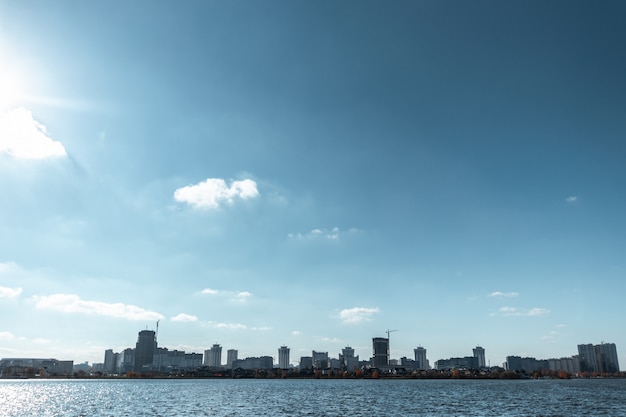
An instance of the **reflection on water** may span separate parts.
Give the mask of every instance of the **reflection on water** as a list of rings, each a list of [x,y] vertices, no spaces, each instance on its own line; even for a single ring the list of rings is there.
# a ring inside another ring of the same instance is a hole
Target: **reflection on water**
[[[0,417],[46,416],[221,416],[482,416],[626,416],[626,380],[513,380],[509,381],[473,380],[6,380],[0,381]]]

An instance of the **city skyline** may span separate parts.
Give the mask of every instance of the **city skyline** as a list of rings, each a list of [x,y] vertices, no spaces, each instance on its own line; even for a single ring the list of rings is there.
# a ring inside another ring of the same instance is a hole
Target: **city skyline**
[[[486,360],[501,365],[509,355],[540,358],[572,356],[581,342],[626,344],[626,333],[616,330],[626,314],[621,298],[626,290],[626,163],[626,104],[624,1],[392,1],[192,0],[179,4],[163,1],[22,1],[0,1],[0,357],[54,357],[101,363],[105,349],[124,350],[139,329],[159,326],[158,343],[176,350],[201,353],[216,343],[238,350],[239,358],[275,354],[277,346],[288,346],[292,358],[309,351],[338,353],[349,344],[360,357],[370,357],[372,337],[389,337],[392,358],[413,357],[415,347],[424,346],[435,359],[469,355],[474,345],[486,348]]]
[[[576,359],[579,363],[580,370],[572,373],[585,371],[592,372],[621,372],[615,343],[601,342],[597,344],[577,344],[577,353],[571,355],[558,357],[554,356],[543,358],[525,357],[539,362],[558,359]],[[323,352],[312,349],[310,358],[313,367],[316,363],[316,355],[328,362],[329,358],[336,359],[341,363],[343,357],[356,358],[357,364],[360,357],[374,367],[386,367],[393,361],[398,363],[403,359],[407,359],[406,356],[393,358],[390,354],[390,337],[372,337],[371,355],[356,354],[355,349],[349,345],[344,346],[334,357],[332,352]],[[224,362],[223,346],[215,342],[209,349],[205,349],[201,356],[203,365],[211,367],[224,367],[231,370],[234,361],[248,359],[238,357],[239,350],[230,348],[226,352],[226,362]],[[133,371],[140,371],[142,366],[149,363],[138,352],[145,351],[147,345],[154,353],[158,348],[168,348],[164,346],[158,346],[157,331],[149,330],[141,330],[139,334],[133,358]],[[303,356],[290,358],[290,347],[282,345],[277,348],[278,353],[274,355],[267,353],[258,356],[265,357],[271,357],[276,367],[283,369],[299,366],[302,359],[308,356]],[[437,362],[460,359],[466,359],[470,356],[434,359],[429,358],[426,347],[418,346],[413,351],[413,356],[409,358],[416,369],[432,369],[431,362],[437,366]],[[472,354],[470,358],[475,360],[473,368],[479,369],[484,368],[498,367],[508,369],[507,363],[511,357],[523,358],[517,355],[507,355],[505,362],[500,364],[492,364],[486,355],[484,347],[477,345],[471,349]],[[105,350],[103,365],[107,363],[107,356],[112,349]],[[352,361],[353,366],[346,367],[351,370],[355,365]],[[183,352],[196,355],[196,352]],[[612,364],[617,364],[613,369]],[[391,334],[388,329],[387,335]]]

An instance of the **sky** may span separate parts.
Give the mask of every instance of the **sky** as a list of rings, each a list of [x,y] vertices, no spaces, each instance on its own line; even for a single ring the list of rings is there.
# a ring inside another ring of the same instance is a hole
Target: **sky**
[[[276,356],[280,345],[289,346],[292,364],[316,349],[335,357],[348,344],[363,360],[372,356],[372,337],[391,337],[391,358],[412,357],[415,347],[425,347],[431,366],[437,359],[470,356],[475,345],[484,346],[488,363],[500,366],[510,354],[544,359],[575,355],[578,343],[616,343],[621,369],[626,369],[626,191],[626,24],[626,3],[619,1],[366,1],[211,0],[165,1],[0,1],[0,357],[43,357],[103,363],[105,350],[134,347],[139,330],[158,328],[158,346],[200,353],[215,343],[239,351],[239,357]]]

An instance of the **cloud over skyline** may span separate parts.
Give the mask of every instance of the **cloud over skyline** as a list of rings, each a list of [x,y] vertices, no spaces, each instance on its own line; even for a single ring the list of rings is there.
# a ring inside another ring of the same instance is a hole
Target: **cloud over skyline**
[[[344,324],[358,324],[367,321],[371,321],[373,315],[379,313],[380,309],[377,307],[372,308],[358,307],[344,309],[339,312],[339,317]]]
[[[256,182],[250,179],[246,179],[238,181],[232,181],[230,186],[227,185],[225,180],[220,178],[209,178],[204,181],[197,184],[183,187],[175,190],[174,195],[175,201],[179,202],[186,203],[195,208],[202,209],[216,209],[225,204],[232,204],[237,199],[246,200],[258,197],[259,193]]]
[[[108,303],[96,301],[82,300],[78,295],[70,294],[54,294],[47,296],[34,296],[33,299],[37,309],[57,311],[67,313],[76,313],[91,314],[115,318],[119,318],[136,321],[143,320],[153,321],[165,318],[159,313],[147,310],[137,306],[120,303]]]
[[[16,159],[38,160],[68,156],[64,147],[60,142],[54,140],[49,137],[45,126],[34,119],[32,113],[24,108],[20,107],[0,113],[0,153],[5,153]]]
[[[194,322],[198,321],[198,317],[196,316],[183,313],[181,313],[171,318],[172,323],[173,322]]]

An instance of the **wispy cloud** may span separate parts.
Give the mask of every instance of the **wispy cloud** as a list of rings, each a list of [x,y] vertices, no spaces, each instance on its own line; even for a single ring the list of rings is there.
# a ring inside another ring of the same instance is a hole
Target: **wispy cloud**
[[[5,331],[1,331],[0,334],[0,340],[7,341],[11,341],[15,339],[17,337],[10,332]]]
[[[181,313],[179,314],[171,318],[172,323],[173,322],[195,322],[198,320],[197,316]]]
[[[576,196],[568,196],[565,200],[566,202],[571,204],[576,202],[578,201],[578,197]]]
[[[22,288],[12,288],[0,286],[0,298],[17,298],[23,292]]]
[[[302,334],[301,331],[297,330],[295,330],[290,333],[294,336],[300,336]]]
[[[40,160],[50,158],[63,157],[68,156],[64,147],[60,142],[54,140],[49,137],[45,126],[34,119],[32,113],[27,109],[20,107],[0,113],[0,153],[5,153],[16,159],[23,159]]]
[[[497,311],[501,314],[505,316],[524,316],[528,317],[535,316],[540,316],[549,314],[550,310],[543,308],[522,309],[515,307],[506,306],[501,308]]]
[[[358,324],[367,321],[371,321],[373,315],[379,313],[380,309],[377,307],[373,308],[357,307],[353,307],[355,308],[344,309],[339,312],[339,317],[344,324]]]
[[[231,323],[215,322],[209,321],[208,324],[211,327],[218,329],[223,329],[239,331],[239,330],[258,331],[266,331],[271,330],[271,327],[263,326],[258,327],[254,326],[248,326],[244,324],[238,323]]]
[[[243,303],[248,301],[252,296],[252,293],[251,293],[247,291],[242,291],[237,293],[236,293],[234,297],[231,299],[234,301]]]
[[[223,178],[209,178],[197,184],[183,187],[175,190],[174,195],[175,201],[189,204],[191,206],[200,209],[216,209],[225,204],[233,204],[235,199],[245,200],[257,197],[259,193],[256,182],[250,179],[246,179],[239,181],[232,181],[229,187]]]
[[[253,295],[250,291],[241,291],[219,290],[209,288],[205,288],[199,292],[205,295],[214,295],[222,297],[229,297],[232,302],[244,303],[248,301]]]
[[[90,314],[130,320],[159,320],[164,318],[161,314],[132,305],[120,303],[108,303],[96,301],[82,300],[78,295],[70,294],[54,294],[47,296],[34,296],[35,305],[37,309],[58,311],[66,313],[77,313]]]
[[[324,342],[334,343],[338,343],[342,341],[341,340],[335,337],[334,338],[324,337],[323,337],[320,339]]]
[[[357,228],[353,228],[346,230],[342,230],[336,226],[331,229],[314,229],[308,232],[304,233],[289,233],[287,237],[291,239],[308,240],[320,239],[333,240],[337,240],[344,236],[351,234],[355,234],[361,231]]]
[[[491,293],[490,294],[489,292],[488,297],[501,298],[514,298],[516,297],[520,294],[516,292],[504,292],[496,291]]]

